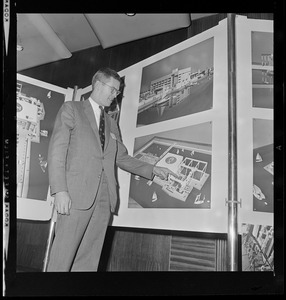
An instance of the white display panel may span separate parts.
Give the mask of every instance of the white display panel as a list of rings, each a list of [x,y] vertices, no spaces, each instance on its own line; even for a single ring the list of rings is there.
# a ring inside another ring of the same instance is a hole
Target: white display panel
[[[47,155],[49,140],[52,133],[54,121],[58,110],[63,102],[72,100],[73,90],[61,88],[23,75],[17,74],[17,219],[44,220],[48,220],[52,217],[53,199],[50,195],[47,166]]]
[[[248,224],[270,226],[274,226],[274,201],[273,197],[274,183],[273,174],[268,171],[273,161],[273,147],[274,143],[273,122],[273,76],[274,72],[273,67],[273,21],[259,20],[252,20],[245,17],[237,17],[236,27],[237,67],[237,116],[238,188],[238,197],[242,204],[238,214],[239,232],[241,229],[241,224]],[[260,197],[254,192],[262,193]]]
[[[178,143],[180,147],[184,144],[188,148],[205,147],[208,153],[211,170],[206,180],[192,189],[193,195],[185,196],[170,197],[167,193],[162,192],[162,184],[146,182],[146,194],[149,198],[150,207],[142,207],[136,199],[136,183],[132,182],[132,175],[122,170],[118,171],[120,199],[118,215],[114,216],[112,225],[116,226],[208,232],[220,232],[225,233],[227,229],[227,207],[224,202],[227,197],[227,139],[228,135],[227,123],[227,23],[224,19],[219,25],[121,71],[119,73],[125,80],[124,98],[122,102],[119,124],[121,129],[123,140],[131,155],[135,155],[142,145],[150,142],[152,138],[163,139]],[[207,184],[210,188],[209,193],[199,195],[198,189]],[[201,74],[200,78],[191,82],[186,80],[186,72],[189,72],[189,79]],[[159,104],[167,103],[167,107],[153,107],[157,99]],[[172,92],[177,92],[175,96],[171,98],[165,95]],[[131,189],[135,190],[135,195],[130,196]],[[164,197],[171,204],[167,207]],[[153,187],[158,191],[154,195]],[[207,205],[202,205],[203,198]],[[145,117],[141,115],[146,109]],[[173,90],[169,91],[170,83]],[[162,204],[158,206],[160,200]]]

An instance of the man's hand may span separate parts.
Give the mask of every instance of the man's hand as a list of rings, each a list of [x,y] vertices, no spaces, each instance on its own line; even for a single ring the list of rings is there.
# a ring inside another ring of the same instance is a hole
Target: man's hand
[[[69,195],[68,192],[64,191],[63,192],[59,192],[55,194],[55,199],[54,204],[56,209],[59,214],[68,215],[69,215],[71,206],[71,200]]]
[[[178,178],[178,175],[177,174],[173,172],[169,169],[165,167],[162,167],[154,166],[153,171],[153,173],[161,179],[163,180],[167,180],[169,175],[173,175],[174,177]]]

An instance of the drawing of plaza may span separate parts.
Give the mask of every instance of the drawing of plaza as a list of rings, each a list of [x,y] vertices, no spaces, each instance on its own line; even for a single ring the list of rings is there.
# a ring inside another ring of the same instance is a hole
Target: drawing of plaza
[[[168,168],[175,173],[177,177],[170,175],[167,180],[162,180],[156,175],[151,182],[137,176],[132,175],[130,193],[131,202],[138,207],[152,207],[156,206],[156,202],[160,203],[158,207],[170,206],[175,207],[210,208],[210,186],[211,158],[210,151],[203,149],[195,145],[181,141],[176,141],[155,137],[135,153],[134,157],[140,160],[159,166]],[[137,202],[137,205],[133,202]]]

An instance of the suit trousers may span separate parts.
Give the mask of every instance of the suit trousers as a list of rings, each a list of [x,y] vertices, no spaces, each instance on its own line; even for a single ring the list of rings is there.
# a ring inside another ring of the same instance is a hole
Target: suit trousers
[[[101,181],[96,198],[91,208],[86,210],[70,209],[70,215],[62,215],[58,214],[55,230],[55,237],[52,246],[48,265],[47,272],[88,272],[97,271],[98,266],[101,253],[107,228],[111,216],[107,182],[106,175],[102,171]]]

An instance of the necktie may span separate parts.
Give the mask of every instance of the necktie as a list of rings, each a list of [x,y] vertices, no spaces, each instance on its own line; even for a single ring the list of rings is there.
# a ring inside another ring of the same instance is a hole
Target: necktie
[[[105,130],[104,113],[104,107],[100,106],[99,105],[100,110],[101,110],[99,126],[99,132],[100,138],[102,149],[104,149],[105,137]]]

